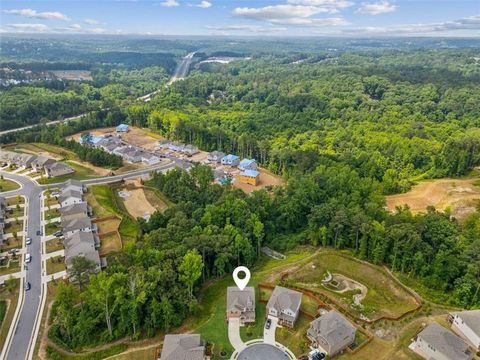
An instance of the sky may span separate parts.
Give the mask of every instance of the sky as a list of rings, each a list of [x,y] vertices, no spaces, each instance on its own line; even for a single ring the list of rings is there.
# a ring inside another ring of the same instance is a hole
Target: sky
[[[390,36],[480,37],[480,0],[271,0],[82,0],[37,0],[33,1],[13,0],[3,0],[0,6],[0,33],[59,33],[168,35],[281,36],[359,36],[363,37]]]

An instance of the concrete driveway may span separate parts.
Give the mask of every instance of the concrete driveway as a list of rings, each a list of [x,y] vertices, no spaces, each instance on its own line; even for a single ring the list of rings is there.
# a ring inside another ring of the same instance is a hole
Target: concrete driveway
[[[228,337],[231,344],[234,348],[236,351],[240,351],[246,347],[245,343],[242,340],[240,336],[240,320],[238,319],[232,318],[234,319],[229,319],[228,326]]]
[[[276,343],[275,339],[275,335],[276,329],[278,325],[278,318],[269,316],[268,317],[271,321],[271,325],[269,329],[268,330],[265,326],[264,329],[264,342],[268,344],[275,345]]]

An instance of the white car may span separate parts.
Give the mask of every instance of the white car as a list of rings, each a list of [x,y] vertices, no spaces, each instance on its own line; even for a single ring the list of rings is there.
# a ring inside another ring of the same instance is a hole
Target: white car
[[[26,240],[26,245],[30,245],[32,242],[32,238],[31,237],[27,237]]]
[[[30,263],[32,258],[31,255],[32,254],[27,253],[25,257],[25,263]]]

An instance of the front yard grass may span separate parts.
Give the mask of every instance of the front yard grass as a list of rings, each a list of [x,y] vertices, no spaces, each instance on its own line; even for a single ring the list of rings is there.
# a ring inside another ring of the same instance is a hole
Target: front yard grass
[[[0,326],[0,348],[3,348],[7,335],[11,325],[17,304],[19,296],[20,286],[20,280],[16,280],[15,284],[16,284],[14,289],[12,293],[11,293],[4,288],[0,288],[0,300],[5,302],[7,307],[3,320]]]
[[[50,275],[65,270],[64,257],[62,256],[57,256],[51,258],[47,260],[47,275]]]
[[[17,208],[16,205],[13,209],[9,209],[7,213],[7,218],[13,218],[11,219],[19,218],[24,216],[24,208],[22,207]]]
[[[0,276],[2,275],[6,275],[18,272],[20,271],[20,267],[19,254],[15,260],[10,260],[9,265],[8,267],[3,267],[5,266],[0,267]]]
[[[17,234],[22,231],[23,231],[23,220],[20,220],[20,218],[17,222],[14,218],[14,220],[6,224],[5,225],[5,233],[17,233]]]
[[[24,204],[25,200],[24,197],[20,196],[15,196],[17,197],[10,197],[6,198],[7,205],[10,206],[18,204]]]
[[[49,240],[46,243],[46,252],[49,253],[64,249],[63,241],[62,240],[58,238],[53,238],[55,239]]]
[[[55,218],[60,217],[60,212],[58,208],[53,208],[55,209],[52,209],[45,211],[45,220],[49,220]]]
[[[20,187],[16,182],[6,179],[1,179],[0,177],[0,192],[4,192],[18,189]]]
[[[50,223],[46,225],[45,226],[45,236],[51,235],[58,231],[62,229],[58,223]]]

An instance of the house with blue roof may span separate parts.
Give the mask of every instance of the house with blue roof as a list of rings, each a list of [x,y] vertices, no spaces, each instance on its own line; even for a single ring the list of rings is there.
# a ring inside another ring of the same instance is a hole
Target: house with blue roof
[[[221,159],[221,163],[222,165],[235,166],[239,165],[240,160],[239,156],[231,154],[229,154],[227,155]]]
[[[248,159],[244,158],[246,159],[241,160],[239,164],[239,168],[241,171],[252,170],[256,170],[257,168],[257,164],[255,159]]]
[[[121,124],[117,126],[116,129],[117,132],[124,132],[124,133],[129,131],[129,125],[125,124]]]

